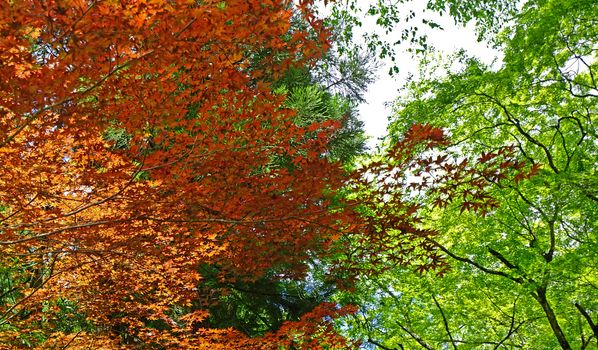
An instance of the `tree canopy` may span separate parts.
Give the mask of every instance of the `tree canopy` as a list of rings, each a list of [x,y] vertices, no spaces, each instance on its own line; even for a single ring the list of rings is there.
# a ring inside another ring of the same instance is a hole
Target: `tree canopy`
[[[231,328],[211,329],[203,300],[210,297],[208,275],[202,276],[201,265],[216,268],[218,283],[254,282],[274,272],[279,280],[304,275],[307,257],[322,251],[337,234],[344,213],[330,211],[332,194],[341,184],[341,167],[326,157],[328,139],[340,129],[342,114],[296,122],[297,115],[283,94],[273,93],[271,86],[292,68],[312,64],[329,46],[326,29],[310,13],[308,1],[295,5],[285,1],[256,2],[240,1],[91,1],[20,1],[1,4],[1,123],[0,128],[3,170],[0,175],[2,296],[0,314],[1,343],[11,346],[76,346],[108,348],[123,346],[185,348],[263,346],[305,341],[331,332],[321,319],[277,328],[271,337],[253,341]],[[64,318],[80,316],[89,321],[70,327],[60,325]],[[327,307],[305,310],[317,314]],[[305,24],[296,27],[297,18]]]
[[[409,1],[379,1],[364,8],[386,34],[400,33],[392,41],[372,30],[361,47],[353,36],[362,4],[355,1],[323,2],[331,11],[325,19],[314,1],[27,0],[0,3],[0,341],[5,348],[74,349],[398,349],[493,348],[589,349],[598,346],[598,278],[596,272],[598,196],[597,66],[598,6],[589,0],[530,0],[520,3],[502,0],[426,1],[423,16],[404,10]],[[394,50],[396,42],[410,42],[413,54],[431,53],[421,26],[439,28],[428,13],[448,13],[457,23],[476,22],[479,35],[502,52],[501,62],[488,66],[467,52],[422,61],[422,76],[409,82],[396,102],[387,137],[379,153],[368,149],[356,108],[374,75],[376,56],[401,61]]]
[[[413,123],[429,123],[446,131],[452,141],[436,156],[455,157],[458,164],[470,159],[480,165],[494,162],[502,150],[510,150],[522,163],[501,160],[499,168],[504,169],[532,166],[535,175],[527,179],[516,175],[510,181],[497,173],[479,177],[487,186],[494,205],[484,211],[473,199],[477,190],[475,186],[462,184],[461,195],[438,202],[441,196],[410,191],[405,194],[423,206],[421,227],[437,232],[428,242],[442,251],[451,267],[442,277],[432,274],[419,275],[408,269],[390,265],[382,276],[364,279],[357,294],[363,310],[352,319],[350,329],[379,348],[494,348],[588,349],[598,347],[596,265],[598,209],[596,121],[598,88],[595,77],[598,63],[596,53],[596,18],[598,8],[592,1],[527,1],[508,26],[493,39],[504,54],[500,67],[487,66],[465,52],[439,62],[427,61],[427,75],[408,84],[405,95],[397,101],[388,143],[393,146]],[[430,169],[431,178],[441,175]]]

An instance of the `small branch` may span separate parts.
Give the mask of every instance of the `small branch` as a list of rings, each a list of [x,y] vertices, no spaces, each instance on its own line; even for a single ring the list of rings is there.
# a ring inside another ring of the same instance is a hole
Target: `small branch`
[[[393,348],[387,347],[376,341],[370,338],[366,341],[384,350],[400,350],[397,348]],[[404,348],[402,344],[399,344],[400,349],[403,350],[404,350]]]
[[[590,326],[591,329],[598,342],[598,325],[595,323],[593,321],[587,310],[578,303],[574,303],[575,306],[581,314],[586,320]]]
[[[410,336],[418,343],[424,348],[428,350],[433,350],[435,349],[431,346],[424,340],[415,333],[410,330],[398,321],[396,321],[397,325]],[[389,290],[387,286],[385,286],[377,280],[372,281],[383,291],[389,295],[394,299],[397,304],[400,304],[400,298]]]
[[[58,274],[54,273],[54,269],[55,263],[57,259],[57,256],[55,256],[50,264],[49,272],[49,276],[38,285],[28,294],[17,301],[12,305],[8,309],[4,310],[0,316],[0,326],[6,324],[14,317],[19,313],[15,312],[10,315],[11,312],[15,311],[18,306],[24,303],[29,299],[33,297],[33,295],[43,288],[50,280]]]
[[[502,254],[491,248],[488,248],[489,253],[491,254],[499,260],[506,266],[511,269],[517,269],[519,268],[515,265],[509,262]]]
[[[502,271],[494,270],[487,268],[472,260],[458,256],[439,243],[434,240],[430,238],[425,239],[432,243],[440,249],[445,253],[454,259],[468,264],[473,266],[484,272],[495,275],[504,277],[509,279],[521,285],[524,281],[521,277],[514,277]]]
[[[5,245],[12,245],[45,238],[65,231],[95,226],[124,222],[132,221],[135,219],[121,219],[119,220],[108,220],[88,222],[80,224],[66,226],[47,232],[42,233],[32,236],[10,241],[0,241],[0,246]]]
[[[520,323],[516,329],[515,326],[516,305],[516,304],[518,300],[518,296],[514,301],[513,305],[513,309],[512,313],[510,317],[510,325],[509,329],[507,333],[500,342],[495,345],[494,350],[498,349],[506,340],[510,338],[510,337],[520,326],[524,324],[524,322]]]
[[[432,297],[435,304],[439,310],[443,321],[444,327],[454,349],[457,350],[457,346],[450,330],[447,318],[442,308],[436,298],[434,294],[432,294]]]
[[[556,240],[555,223],[558,211],[559,210],[555,210],[553,217],[547,222],[549,227],[550,242],[550,246],[548,251],[547,252],[543,254],[543,256],[546,262],[549,263],[552,261],[556,247]]]
[[[69,340],[70,341],[63,346],[62,345],[60,349],[63,350],[69,347],[72,343],[83,331],[82,330],[78,332]]]
[[[504,112],[507,119],[517,130],[522,136],[533,144],[541,148],[546,156],[548,163],[550,167],[556,174],[560,173],[559,169],[556,166],[552,154],[548,148],[543,144],[537,140],[526,131],[522,127],[520,122],[518,119],[514,118],[509,109],[496,98],[487,94],[479,91],[476,95],[485,97],[494,103]]]

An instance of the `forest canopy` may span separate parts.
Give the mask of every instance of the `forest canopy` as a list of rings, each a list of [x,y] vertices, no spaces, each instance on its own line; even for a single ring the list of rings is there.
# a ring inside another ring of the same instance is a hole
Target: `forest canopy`
[[[297,1],[27,0],[0,3],[0,348],[75,349],[516,349],[598,349],[598,133],[596,126],[598,87],[598,6],[589,0],[531,0],[518,3],[502,0],[429,0],[423,14],[408,10],[410,2]],[[369,149],[357,110],[382,58],[391,61],[390,73],[397,73],[403,59],[420,59],[422,73],[408,81],[394,103],[387,135],[378,150]],[[442,31],[433,19],[440,12],[460,24],[474,22],[480,38],[500,52],[500,60],[489,66],[465,50],[435,59],[422,26]],[[363,13],[374,18],[378,28],[356,39]],[[411,57],[397,54],[398,44],[409,44]]]

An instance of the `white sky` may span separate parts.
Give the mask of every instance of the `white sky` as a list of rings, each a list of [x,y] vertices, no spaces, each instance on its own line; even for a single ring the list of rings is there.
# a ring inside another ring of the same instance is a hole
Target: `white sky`
[[[398,76],[391,78],[387,73],[390,66],[387,62],[381,62],[377,81],[370,86],[365,96],[366,103],[360,104],[359,109],[360,118],[364,121],[366,134],[371,137],[367,145],[372,149],[378,144],[379,138],[385,135],[391,108],[384,107],[386,103],[391,102],[399,95],[398,90],[404,85],[408,74],[417,74],[418,60],[405,50],[407,46],[403,46],[399,51],[399,57],[395,57],[400,71]],[[450,54],[460,49],[465,49],[470,55],[474,55],[490,64],[498,52],[489,48],[483,43],[477,42],[477,37],[472,23],[465,27],[455,25],[453,20],[447,16],[442,17],[428,11],[424,16],[429,19],[433,19],[445,29],[443,30],[436,29],[421,31],[428,35],[428,43],[435,48],[438,52]],[[374,17],[362,17],[363,27],[356,30],[356,41],[359,37],[364,31],[369,32],[377,30]],[[423,7],[418,9],[411,3],[397,5],[405,7],[405,15],[412,8],[421,18]],[[417,0],[419,6],[424,6],[425,2]],[[364,8],[369,1],[364,1]]]

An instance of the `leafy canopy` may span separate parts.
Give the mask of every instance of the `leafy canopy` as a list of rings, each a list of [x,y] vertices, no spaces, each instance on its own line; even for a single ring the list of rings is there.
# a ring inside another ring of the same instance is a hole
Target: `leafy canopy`
[[[496,161],[500,152],[514,152],[516,159],[500,162],[499,168],[505,170],[532,167],[535,176],[504,177],[498,172],[478,177],[493,202],[485,211],[471,200],[478,190],[474,183],[456,183],[454,178],[441,182],[458,190],[446,198],[441,191],[423,192],[417,187],[400,195],[421,205],[419,228],[436,232],[427,241],[442,253],[451,267],[441,278],[429,273],[420,276],[387,260],[383,275],[365,276],[356,293],[343,296],[364,306],[358,314],[347,319],[348,334],[368,341],[375,348],[535,348],[590,349],[598,345],[596,260],[598,223],[596,117],[598,110],[596,76],[598,61],[596,49],[598,5],[591,1],[527,1],[506,28],[494,38],[505,55],[499,68],[489,67],[462,52],[423,71],[448,70],[446,76],[429,75],[408,84],[407,94],[396,102],[396,114],[390,128],[389,146],[391,150],[403,141],[401,135],[415,123],[427,123],[445,129],[451,140],[443,150],[438,150],[434,157],[456,157],[456,163],[486,165]],[[428,166],[426,173],[433,178],[443,174]],[[462,69],[450,71],[457,61]],[[380,161],[387,164],[390,160],[387,156]]]

